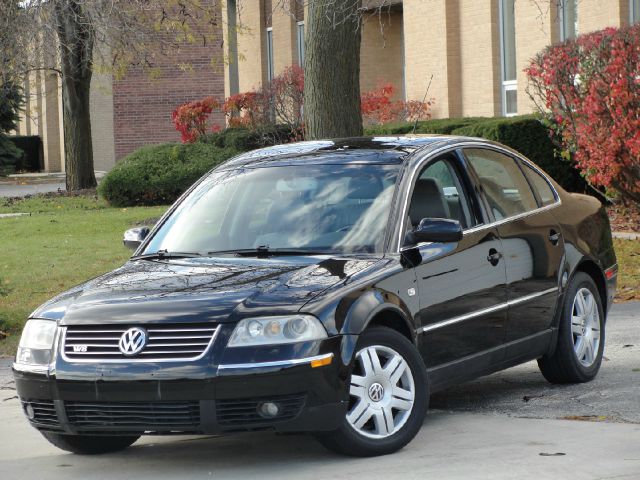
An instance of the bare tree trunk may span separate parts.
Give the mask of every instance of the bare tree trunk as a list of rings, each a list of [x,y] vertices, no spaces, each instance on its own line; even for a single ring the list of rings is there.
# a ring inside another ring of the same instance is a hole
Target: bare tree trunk
[[[63,113],[65,148],[66,188],[70,191],[96,187],[93,160],[90,112],[90,86],[91,82],[94,35],[90,20],[84,14],[80,0],[56,0],[55,11],[58,37],[60,42],[60,56],[62,76]]]
[[[331,138],[363,135],[360,105],[360,51],[361,35],[360,12],[361,0],[311,0],[309,4],[306,25],[305,56],[304,114],[305,118],[305,135],[307,139]]]

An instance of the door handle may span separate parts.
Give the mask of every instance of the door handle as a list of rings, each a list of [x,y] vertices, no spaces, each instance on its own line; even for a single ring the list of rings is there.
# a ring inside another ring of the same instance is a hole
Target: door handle
[[[493,266],[496,266],[499,262],[502,257],[502,254],[495,249],[491,248],[487,257],[487,261]]]
[[[558,244],[560,239],[560,233],[553,229],[551,229],[548,237],[550,242],[554,245],[554,246]]]

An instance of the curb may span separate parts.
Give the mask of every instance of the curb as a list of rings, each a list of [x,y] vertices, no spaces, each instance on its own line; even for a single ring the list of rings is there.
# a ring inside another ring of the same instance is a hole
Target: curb
[[[636,232],[612,232],[612,237],[617,239],[630,240],[640,240],[640,233]]]

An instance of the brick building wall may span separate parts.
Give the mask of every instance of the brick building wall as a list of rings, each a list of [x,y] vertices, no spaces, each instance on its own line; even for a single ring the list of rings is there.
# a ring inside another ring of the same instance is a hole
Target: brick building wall
[[[404,75],[403,66],[404,62],[403,43],[403,20],[402,11],[386,10],[365,16],[362,26],[360,87],[362,91],[372,90],[382,83],[391,83],[394,87],[396,97],[404,98]]]
[[[130,70],[124,78],[113,80],[113,105],[115,149],[116,161],[143,145],[160,143],[180,140],[180,136],[173,125],[170,113],[180,104],[211,95],[218,98],[224,98],[224,83],[222,53],[222,27],[219,25],[218,40],[205,44],[187,44],[180,51],[169,56],[157,56],[155,65],[160,73],[159,77],[150,77],[148,73],[139,69]],[[224,118],[218,110],[211,118],[214,123],[224,125]],[[186,69],[180,65],[189,65]]]

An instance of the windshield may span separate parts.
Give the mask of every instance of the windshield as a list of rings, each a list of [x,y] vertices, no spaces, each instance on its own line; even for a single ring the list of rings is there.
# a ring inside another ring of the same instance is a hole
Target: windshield
[[[303,165],[231,170],[211,173],[177,208],[157,232],[143,253],[149,254],[165,250],[169,252],[192,252],[204,255],[235,250],[262,249],[271,251],[297,249],[317,253],[367,253],[382,252],[385,231],[399,167],[395,165]]]

